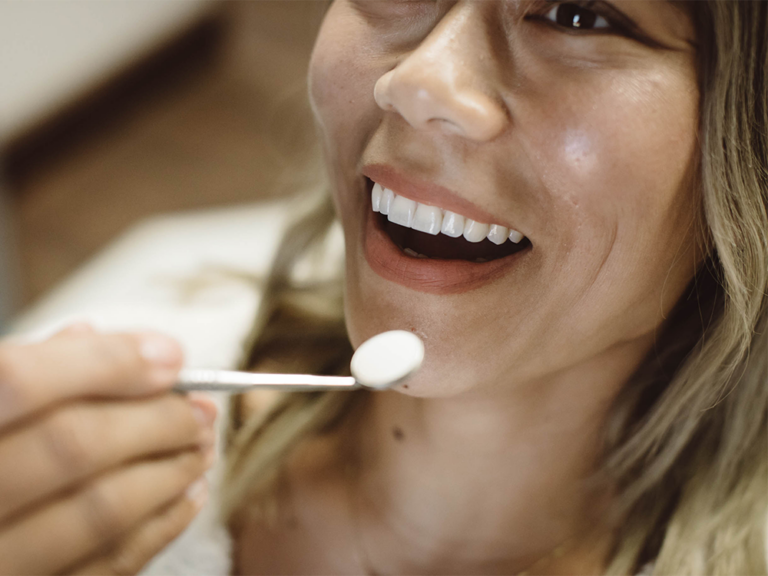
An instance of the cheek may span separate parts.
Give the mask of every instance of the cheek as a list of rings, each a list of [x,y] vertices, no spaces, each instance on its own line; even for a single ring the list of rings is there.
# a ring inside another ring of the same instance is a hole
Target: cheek
[[[558,90],[559,106],[552,99],[547,114],[541,114],[531,141],[553,222],[557,223],[552,267],[575,270],[567,298],[589,317],[600,316],[596,310],[611,311],[611,303],[623,314],[622,325],[628,333],[644,333],[660,322],[660,302],[666,307],[675,302],[693,274],[693,258],[681,259],[693,247],[691,227],[696,211],[690,171],[696,154],[698,103],[694,80],[677,73],[664,77],[594,84],[594,91],[562,85],[579,99]]]
[[[618,198],[626,202],[643,217],[656,218],[662,213],[667,213],[688,183],[688,169],[694,156],[697,127],[698,105],[696,100],[672,94],[670,99],[648,97],[657,101],[655,106],[643,103],[613,113],[618,117],[614,124],[616,130],[608,136],[619,145],[613,150],[602,147],[611,190],[618,193]]]
[[[309,67],[309,93],[312,109],[326,139],[339,140],[336,144],[347,142],[365,130],[364,120],[377,108],[373,96],[373,87],[380,73],[367,58],[361,55],[366,53],[365,38],[365,27],[359,21],[337,2],[330,8],[315,45]]]
[[[590,176],[598,166],[598,153],[596,149],[593,135],[589,131],[577,128],[566,130],[563,136],[561,150],[562,163],[565,169],[579,179],[584,180]]]
[[[695,151],[698,104],[694,82],[679,73],[621,81],[617,79],[598,86],[593,95],[580,92],[588,106],[576,101],[552,114],[540,126],[538,142],[542,179],[551,196],[550,200],[567,216],[578,217],[578,225],[584,228],[587,220],[593,220],[593,226],[612,226],[620,233],[631,233],[645,239],[644,231],[652,232],[654,237],[671,233],[681,218],[689,218],[693,212],[689,191],[689,170]]]
[[[352,76],[347,68],[340,66],[338,47],[331,41],[325,41],[322,34],[313,52],[309,70],[309,93],[312,109],[324,136],[333,131],[338,123],[344,121],[341,104],[344,99],[344,94],[349,92],[353,88]]]
[[[369,55],[373,53],[365,42],[369,35],[365,25],[345,3],[337,2],[331,6],[318,36],[310,63],[309,74],[309,92],[310,100],[319,128],[337,210],[347,231],[352,228],[361,201],[359,164],[362,153],[380,121],[381,112],[374,101],[373,90],[376,81],[384,72],[381,60]]]

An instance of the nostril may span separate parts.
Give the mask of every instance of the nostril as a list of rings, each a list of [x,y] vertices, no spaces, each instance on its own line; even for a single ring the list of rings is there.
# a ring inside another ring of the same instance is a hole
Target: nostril
[[[445,132],[451,134],[455,134],[464,137],[468,137],[468,135],[464,129],[459,125],[455,123],[448,120],[438,118],[431,120],[432,123],[440,125],[441,129]]]

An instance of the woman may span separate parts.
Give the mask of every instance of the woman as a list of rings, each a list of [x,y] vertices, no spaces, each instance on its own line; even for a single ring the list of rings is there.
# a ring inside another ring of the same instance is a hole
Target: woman
[[[634,573],[652,561],[658,574],[765,574],[766,465],[766,248],[764,35],[768,6],[758,3],[588,2],[339,2],[331,5],[317,41],[310,69],[310,96],[321,133],[333,198],[346,238],[346,323],[353,346],[380,331],[403,327],[423,336],[427,351],[426,366],[400,391],[364,397],[291,397],[238,438],[230,461],[229,514],[238,543],[237,573]],[[470,220],[503,228],[500,245],[453,239],[449,211],[465,218],[464,236],[477,241]],[[408,201],[443,209],[440,234],[427,234],[430,211]],[[269,503],[271,515],[243,513],[245,501]],[[382,210],[381,186],[404,198]],[[283,473],[277,489],[269,480],[279,468]],[[281,442],[287,455],[274,457]]]
[[[334,204],[346,235],[345,320],[352,346],[385,329],[410,329],[424,339],[426,366],[404,386],[387,393],[291,395],[255,416],[244,402],[235,419],[224,508],[235,544],[233,573],[586,574],[608,573],[765,574],[766,468],[768,225],[766,214],[766,82],[768,5],[761,2],[706,2],[386,1],[338,0],[329,9],[316,44],[310,70],[310,100],[319,125]],[[332,371],[345,364],[333,289],[291,285],[292,264],[322,236],[332,211],[323,203],[289,232],[269,286],[270,301],[258,321],[253,363]],[[134,541],[133,563],[139,565],[167,541],[145,526],[177,526],[156,511],[162,502],[180,502],[178,484],[135,512],[150,521],[120,524],[126,536],[113,550]],[[79,378],[61,398],[102,391],[114,395],[124,370]],[[112,568],[115,554],[93,545],[78,566]],[[53,405],[50,380],[28,377],[36,392],[26,406]],[[7,382],[31,372],[6,349]],[[108,350],[107,337],[60,335],[59,342],[87,341]],[[52,353],[42,345],[14,351],[40,361]],[[126,354],[126,371],[141,368],[135,342]],[[193,445],[190,432],[166,451]],[[16,553],[18,567],[29,561],[29,551]],[[16,420],[24,432],[38,420]],[[154,452],[135,448],[133,460]]]

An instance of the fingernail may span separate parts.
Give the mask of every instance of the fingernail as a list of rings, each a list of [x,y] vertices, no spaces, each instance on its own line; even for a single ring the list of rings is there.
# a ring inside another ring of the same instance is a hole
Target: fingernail
[[[201,426],[206,428],[212,424],[213,420],[213,415],[206,410],[202,405],[193,404],[192,409],[194,417]]]
[[[192,502],[198,507],[202,507],[208,496],[208,484],[205,477],[201,477],[187,488],[185,494],[186,498]]]
[[[178,366],[182,361],[182,352],[177,342],[168,337],[157,334],[143,334],[141,338],[140,353],[143,358],[156,366],[163,367]]]
[[[215,420],[217,412],[215,405],[213,405],[208,401],[204,399],[190,396],[189,399],[193,412],[194,416],[200,425],[204,427],[209,427]]]

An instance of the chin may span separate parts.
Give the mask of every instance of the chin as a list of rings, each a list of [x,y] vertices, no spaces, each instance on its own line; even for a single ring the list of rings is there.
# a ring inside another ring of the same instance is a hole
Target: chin
[[[389,285],[372,273],[366,282],[359,281],[360,275],[350,270],[347,275],[348,284],[345,302],[346,322],[351,344],[356,348],[366,340],[382,332],[390,330],[407,330],[419,336],[425,344],[425,360],[420,370],[401,385],[392,390],[415,397],[447,397],[463,393],[480,385],[482,379],[477,362],[472,358],[473,354],[462,347],[454,324],[429,321],[429,312],[424,310],[424,300],[442,298],[437,296],[415,298],[399,287]],[[445,302],[433,302],[432,310],[437,314]]]

